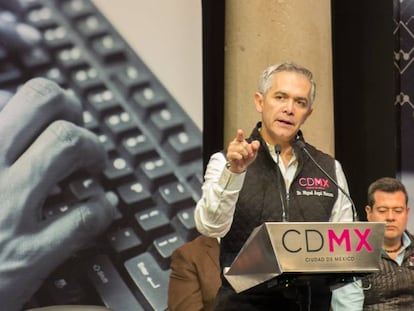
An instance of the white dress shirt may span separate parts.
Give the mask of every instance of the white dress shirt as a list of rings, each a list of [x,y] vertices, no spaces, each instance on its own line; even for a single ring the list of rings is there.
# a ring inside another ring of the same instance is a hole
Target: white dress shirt
[[[232,222],[237,200],[245,178],[246,174],[245,172],[239,174],[233,173],[226,168],[226,158],[222,152],[218,152],[212,155],[206,169],[205,178],[202,188],[202,196],[196,205],[195,214],[195,221],[197,229],[201,234],[214,237],[224,237],[230,229]],[[330,221],[335,222],[340,222],[353,221],[353,205],[349,199],[338,189],[338,196],[331,213]],[[293,156],[287,167],[284,166],[283,161],[276,161],[276,154],[273,146],[269,146],[269,150],[276,164],[278,163],[286,184],[287,192],[296,172],[298,162],[294,153]],[[348,187],[344,173],[341,164],[335,160],[335,164],[337,183],[348,195],[349,192]]]

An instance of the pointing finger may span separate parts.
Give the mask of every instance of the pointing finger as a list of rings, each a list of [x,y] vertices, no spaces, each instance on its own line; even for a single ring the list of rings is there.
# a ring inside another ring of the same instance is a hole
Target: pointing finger
[[[236,138],[235,140],[239,142],[243,142],[245,141],[244,136],[244,132],[240,129],[238,130],[237,131]]]

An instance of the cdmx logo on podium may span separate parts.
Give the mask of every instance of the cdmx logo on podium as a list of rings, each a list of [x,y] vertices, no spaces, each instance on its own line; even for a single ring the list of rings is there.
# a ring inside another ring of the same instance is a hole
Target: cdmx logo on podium
[[[340,228],[322,228],[327,231],[322,232],[317,229],[309,229],[307,228],[302,232],[296,229],[287,229],[282,235],[282,245],[287,252],[296,253],[302,252],[311,253],[316,253],[328,246],[328,251],[332,253],[339,250],[343,250],[348,253],[359,252],[364,251],[371,252],[375,250],[368,239],[373,228],[346,228],[338,230]],[[355,243],[351,243],[355,240]]]
[[[284,273],[308,273],[312,274],[331,273],[369,273],[378,271],[380,254],[384,235],[385,223],[361,222],[343,222],[339,223],[323,222],[312,223],[308,222],[266,222],[254,230],[233,262],[231,266],[225,269],[225,277],[237,292],[245,290]]]

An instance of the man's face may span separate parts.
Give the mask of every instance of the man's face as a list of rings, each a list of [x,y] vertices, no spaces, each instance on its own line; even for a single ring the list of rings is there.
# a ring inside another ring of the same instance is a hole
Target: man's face
[[[385,235],[385,239],[393,240],[400,239],[403,233],[406,228],[409,214],[409,209],[406,203],[406,197],[402,191],[391,193],[380,191],[376,191],[374,194],[374,206],[365,206],[368,221],[381,222],[386,222]]]
[[[262,117],[262,136],[269,144],[284,143],[289,143],[295,136],[301,126],[312,112],[310,98],[311,84],[305,75],[294,72],[290,72],[284,71],[282,72],[277,72],[274,77],[273,85],[264,96],[260,93],[255,93],[255,102],[257,111],[261,113]]]

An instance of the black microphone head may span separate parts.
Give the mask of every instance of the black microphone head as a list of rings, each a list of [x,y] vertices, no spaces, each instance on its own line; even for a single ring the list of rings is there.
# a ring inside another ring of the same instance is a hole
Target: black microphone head
[[[305,143],[301,140],[295,140],[294,143],[301,149],[305,148],[306,147]]]
[[[280,144],[276,144],[275,146],[275,150],[276,154],[280,154],[282,149],[281,145]]]

